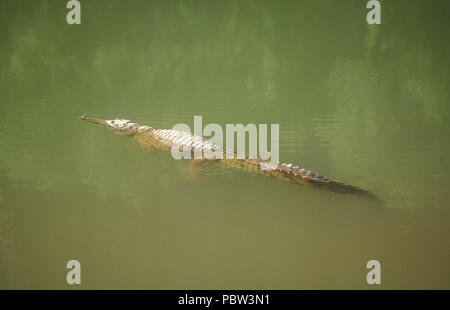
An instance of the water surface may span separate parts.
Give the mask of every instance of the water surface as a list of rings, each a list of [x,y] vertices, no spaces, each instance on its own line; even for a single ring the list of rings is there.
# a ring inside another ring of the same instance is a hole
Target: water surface
[[[82,1],[82,25],[67,25],[65,1],[37,1],[7,0],[0,2],[0,288],[67,289],[65,262],[75,258],[82,264],[82,288],[205,289],[373,289],[366,282],[366,263],[373,258],[382,262],[382,288],[450,288],[449,124],[449,1],[382,1],[382,25],[367,25],[365,1]],[[314,190],[216,165],[208,165],[197,182],[188,182],[188,161],[176,161],[168,154],[149,154],[133,140],[77,119],[81,113],[104,118],[120,117],[158,128],[169,128],[178,123],[193,125],[193,115],[202,115],[204,123],[275,123],[280,124],[280,160],[296,163],[325,175],[371,191],[385,202],[379,207],[355,197]]]

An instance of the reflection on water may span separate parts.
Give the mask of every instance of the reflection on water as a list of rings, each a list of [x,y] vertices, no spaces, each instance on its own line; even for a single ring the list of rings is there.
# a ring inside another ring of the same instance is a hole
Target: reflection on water
[[[226,1],[222,2],[154,1],[93,1],[83,4],[83,20],[80,26],[65,25],[66,8],[55,1],[5,1],[0,6],[0,288],[65,288],[65,262],[77,258],[83,266],[83,288],[367,288],[365,264],[372,258],[382,263],[383,288],[450,288],[449,209],[449,91],[448,6],[445,1],[398,1],[383,4],[383,20],[380,26],[368,26],[365,21],[365,6],[359,1],[336,2],[328,1]],[[85,113],[103,118],[123,117],[158,128],[170,128],[177,123],[193,124],[193,115],[202,115],[205,123],[280,123],[280,158],[369,190],[385,201],[379,208],[357,198],[309,189],[211,164],[196,182],[187,182],[188,162],[173,160],[169,154],[149,154],[133,140],[81,121],[77,117]]]

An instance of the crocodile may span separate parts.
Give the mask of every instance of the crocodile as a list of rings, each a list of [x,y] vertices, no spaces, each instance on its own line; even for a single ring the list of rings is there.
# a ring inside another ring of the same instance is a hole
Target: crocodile
[[[260,174],[271,176],[280,179],[298,184],[336,192],[354,194],[380,203],[379,197],[364,189],[335,180],[326,178],[315,173],[310,170],[296,166],[290,163],[274,164],[269,161],[258,158],[251,158],[246,154],[239,156],[235,153],[215,144],[209,140],[199,136],[193,135],[187,132],[170,129],[158,129],[144,125],[141,125],[130,120],[119,118],[108,120],[91,117],[86,115],[81,115],[81,119],[115,130],[118,134],[132,136],[144,147],[150,150],[159,150],[170,151],[174,146],[179,148],[179,150],[192,150],[192,155],[197,150],[201,149],[202,158],[191,160],[191,166],[194,167],[206,162],[220,162],[226,165]],[[222,153],[220,158],[216,157],[211,158],[211,154],[207,152],[214,152],[214,155]]]

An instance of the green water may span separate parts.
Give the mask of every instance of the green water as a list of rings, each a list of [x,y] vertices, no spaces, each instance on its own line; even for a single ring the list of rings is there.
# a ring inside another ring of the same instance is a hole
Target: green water
[[[82,267],[82,288],[199,289],[306,289],[450,288],[450,170],[449,74],[450,1],[382,1],[382,25],[367,25],[365,1],[82,1],[82,25],[67,25],[65,1],[35,1],[1,0],[0,5],[0,288],[75,288],[66,284],[66,261],[78,259]],[[169,128],[178,123],[193,125],[193,115],[202,115],[204,124],[251,123],[280,124],[280,161],[294,162],[329,177],[370,190],[385,202],[378,207],[356,197],[315,190],[217,165],[208,165],[196,182],[188,182],[188,161],[176,161],[168,154],[150,154],[133,140],[77,119],[82,113],[103,118],[121,117],[158,128]],[[372,259],[380,260],[382,285],[368,286],[366,263]]]

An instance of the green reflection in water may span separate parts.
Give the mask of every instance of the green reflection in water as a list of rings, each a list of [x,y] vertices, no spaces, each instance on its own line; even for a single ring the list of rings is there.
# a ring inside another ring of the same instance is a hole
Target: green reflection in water
[[[65,23],[66,6],[60,1],[4,1],[0,2],[0,288],[66,288],[64,264],[70,259],[81,259],[84,288],[365,288],[365,263],[370,259],[379,259],[383,267],[383,288],[449,288],[449,162],[449,45],[449,4],[445,1],[383,1],[382,25],[370,26],[365,23],[365,3],[354,1],[82,1],[82,25],[70,26]],[[187,163],[163,154],[149,155],[133,141],[76,119],[82,113],[107,118],[121,116],[155,127],[170,128],[177,123],[192,124],[194,115],[202,115],[205,123],[280,123],[280,154],[283,161],[295,162],[325,175],[371,190],[386,202],[384,207],[375,209],[356,199],[302,188],[216,166],[207,167],[198,183],[186,183]]]

